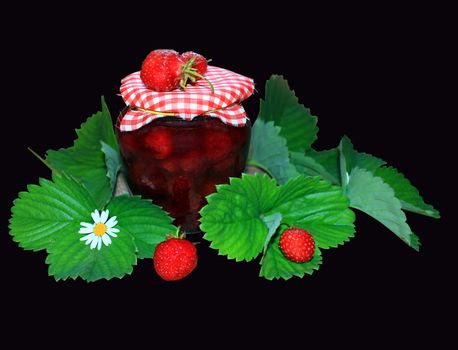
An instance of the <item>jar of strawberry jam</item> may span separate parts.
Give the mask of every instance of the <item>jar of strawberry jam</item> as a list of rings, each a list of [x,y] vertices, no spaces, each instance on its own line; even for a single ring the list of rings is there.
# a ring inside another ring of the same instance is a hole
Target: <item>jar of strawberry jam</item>
[[[198,230],[199,211],[205,204],[205,197],[214,191],[217,184],[227,183],[230,177],[238,177],[244,169],[249,145],[250,133],[250,121],[243,127],[235,127],[224,124],[216,118],[199,117],[189,121],[169,117],[158,119],[132,132],[118,132],[118,139],[127,169],[129,182],[133,193],[139,194],[146,198],[151,198],[155,204],[159,205],[175,219],[175,224],[181,226],[186,232]]]
[[[120,116],[116,129],[121,151],[127,170],[127,175],[132,192],[151,199],[166,211],[175,219],[174,223],[188,233],[198,231],[199,223],[199,211],[206,203],[205,197],[215,191],[217,184],[228,183],[230,177],[239,177],[245,166],[249,146],[251,123],[239,102],[253,93],[253,80],[220,68],[209,66],[206,76],[213,84],[215,92],[210,92],[206,83],[192,85],[184,91],[178,89],[170,92],[155,92],[145,88],[139,80],[138,72],[130,75],[122,81],[121,94],[128,106]],[[200,104],[200,111],[195,107]]]

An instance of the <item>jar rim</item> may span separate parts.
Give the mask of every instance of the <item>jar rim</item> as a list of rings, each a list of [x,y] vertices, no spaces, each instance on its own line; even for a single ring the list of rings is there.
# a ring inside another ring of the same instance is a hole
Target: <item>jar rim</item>
[[[157,122],[162,124],[162,126],[181,126],[191,128],[200,126],[200,122],[208,120],[214,120],[219,122],[230,127],[236,128],[235,126],[229,125],[222,122],[219,118],[211,116],[207,116],[199,115],[192,119],[193,120],[188,120],[182,119],[178,117],[172,116],[166,116],[153,120],[151,123]],[[129,108],[128,105],[120,112],[115,124],[116,129],[117,129],[121,132],[119,125],[123,117]],[[243,127],[251,127],[251,121],[250,116],[246,115],[247,121]]]

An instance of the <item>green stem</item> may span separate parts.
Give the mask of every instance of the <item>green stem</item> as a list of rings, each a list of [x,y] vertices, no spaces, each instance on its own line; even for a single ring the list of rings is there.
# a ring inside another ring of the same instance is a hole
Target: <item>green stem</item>
[[[213,94],[215,91],[213,84],[206,78],[202,75],[196,72],[193,72],[192,75],[194,75],[206,81],[209,85]]]
[[[182,66],[182,73],[183,75],[179,85],[184,91],[186,88],[186,86],[188,79],[194,82],[196,77],[202,79],[208,83],[211,89],[212,93],[214,93],[215,92],[213,84],[206,78],[203,75],[199,74],[193,66],[197,56],[194,56]]]
[[[37,153],[29,147],[27,149],[39,160],[53,172],[58,172],[54,169],[53,169],[49,163]]]

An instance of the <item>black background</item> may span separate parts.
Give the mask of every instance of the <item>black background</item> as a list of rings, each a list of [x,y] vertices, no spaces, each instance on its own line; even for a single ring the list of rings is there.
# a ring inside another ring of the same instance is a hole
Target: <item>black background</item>
[[[42,324],[49,332],[33,338],[37,342],[61,333],[70,341],[84,340],[86,333],[106,332],[110,338],[120,339],[124,333],[132,335],[132,341],[144,340],[152,344],[164,327],[177,332],[197,328],[189,341],[202,344],[212,334],[218,338],[214,346],[239,342],[243,334],[255,344],[265,339],[272,341],[319,338],[323,345],[334,339],[341,341],[369,336],[373,341],[390,343],[394,336],[407,343],[431,341],[437,345],[447,341],[451,324],[445,319],[456,311],[455,256],[456,229],[452,224],[456,182],[452,167],[456,158],[455,133],[452,122],[457,110],[446,108],[456,97],[456,83],[453,79],[452,26],[447,9],[419,7],[405,9],[381,7],[329,8],[322,12],[309,11],[298,7],[261,5],[255,12],[236,5],[211,11],[202,4],[187,4],[194,14],[177,5],[172,9],[146,8],[126,3],[118,12],[68,5],[64,8],[29,8],[25,11],[11,10],[16,24],[3,28],[8,54],[3,54],[5,83],[2,90],[4,107],[2,147],[3,163],[1,250],[3,316],[12,329],[35,334]],[[12,241],[7,228],[12,201],[27,185],[51,174],[25,149],[28,145],[42,155],[47,149],[71,146],[75,130],[90,114],[100,109],[100,96],[105,95],[113,116],[123,107],[122,99],[117,96],[120,78],[138,69],[145,55],[154,48],[171,48],[181,51],[193,50],[213,59],[214,64],[254,78],[258,93],[245,103],[249,115],[256,115],[266,79],[272,74],[282,74],[287,78],[301,100],[319,119],[320,132],[315,147],[321,149],[335,147],[343,134],[349,135],[357,149],[379,156],[400,170],[419,188],[425,199],[441,211],[440,221],[408,213],[409,224],[422,240],[421,253],[416,253],[385,228],[363,214],[358,213],[356,238],[342,247],[324,252],[324,264],[313,276],[285,281],[268,281],[257,277],[259,266],[256,262],[236,263],[218,255],[204,240],[199,246],[199,266],[190,277],[175,283],[164,283],[154,273],[151,260],[140,261],[132,274],[122,279],[88,284],[82,281],[56,282],[46,274],[45,253],[24,252]],[[318,338],[318,329],[327,336]]]

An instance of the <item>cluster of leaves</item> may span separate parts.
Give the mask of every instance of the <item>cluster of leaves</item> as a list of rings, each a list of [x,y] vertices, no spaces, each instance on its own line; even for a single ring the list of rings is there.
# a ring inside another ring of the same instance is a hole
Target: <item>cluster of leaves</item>
[[[356,151],[348,137],[343,137],[338,147],[323,151],[316,151],[311,147],[317,136],[317,118],[311,114],[309,109],[302,106],[284,78],[274,75],[266,82],[266,99],[262,101],[259,116],[252,130],[251,146],[248,163],[261,169],[273,179],[246,175],[241,179],[233,179],[229,185],[218,186],[218,193],[208,196],[208,205],[202,209],[201,229],[207,234],[203,237],[211,241],[211,247],[218,249],[221,254],[237,260],[251,260],[263,252],[261,275],[269,279],[304,275],[318,268],[322,258],[318,248],[312,262],[297,264],[287,260],[279,251],[278,240],[285,226],[305,227],[314,237],[319,249],[333,247],[346,241],[353,235],[353,216],[347,205],[371,216],[384,225],[411,247],[418,250],[420,245],[419,239],[412,231],[406,221],[405,210],[439,219],[439,212],[424,202],[418,191],[402,174],[382,160],[369,154]],[[289,197],[283,193],[289,193],[294,199]]]
[[[71,148],[48,151],[45,162],[53,171],[53,180],[39,179],[39,185],[29,185],[27,191],[19,193],[19,198],[14,201],[10,223],[10,231],[14,239],[23,249],[36,251],[45,250],[49,253],[46,262],[49,266],[49,272],[56,280],[80,277],[88,281],[121,277],[132,272],[137,259],[151,258],[158,243],[164,240],[167,234],[175,231],[171,218],[159,207],[140,197],[124,195],[113,197],[117,174],[122,164],[110,114],[103,98],[101,111],[88,118],[77,132],[77,138]],[[112,244],[99,250],[91,249],[82,242],[78,233],[81,222],[92,222],[91,213],[95,210],[109,209],[110,216],[117,216],[119,235],[112,240]]]
[[[230,184],[217,186],[217,192],[207,197],[208,203],[201,211],[201,226],[204,236],[219,253],[237,261],[250,261],[262,254],[260,275],[268,279],[300,277],[317,270],[322,261],[321,250],[336,247],[348,241],[354,234],[354,213],[351,208],[362,211],[379,221],[411,247],[418,250],[420,242],[407,223],[404,210],[436,218],[440,217],[438,211],[424,202],[417,189],[395,168],[387,166],[385,161],[368,154],[356,151],[348,138],[344,136],[338,147],[323,151],[314,150],[312,146],[317,137],[317,119],[299,101],[285,79],[273,75],[266,85],[266,97],[261,103],[259,118],[253,127],[249,163],[265,171],[270,176],[245,174],[240,178],[232,178]],[[49,274],[54,276],[55,280],[80,277],[88,281],[118,277],[131,273],[137,259],[152,257],[156,245],[165,239],[167,234],[176,231],[171,218],[159,207],[137,196],[113,196],[117,175],[123,166],[109,111],[102,98],[102,111],[90,117],[77,132],[77,138],[71,148],[48,151],[45,162],[53,171],[52,180],[39,179],[39,185],[29,185],[26,191],[20,193],[13,206],[10,230],[14,240],[25,250],[46,250],[48,254]],[[119,233],[110,246],[92,250],[81,241],[78,233],[81,222],[91,222],[91,213],[95,210],[109,209],[110,216],[117,216]],[[287,260],[279,249],[278,244],[281,234],[287,227],[302,227],[313,235],[317,247],[312,261],[300,264]]]
[[[245,174],[240,178],[232,178],[229,185],[219,185],[217,192],[207,197],[208,203],[201,211],[201,229],[206,233],[204,238],[211,241],[211,247],[219,250],[219,254],[226,255],[230,259],[250,261],[263,252],[260,275],[268,279],[280,277],[287,279],[293,276],[302,276],[306,273],[310,274],[319,267],[322,260],[320,250],[338,246],[351,238],[354,232],[354,213],[348,208],[348,201],[343,195],[339,187],[330,184],[315,177],[298,176],[279,187],[275,180],[261,174],[249,175]],[[288,226],[304,228],[314,236],[317,247],[314,258],[310,262],[298,264],[284,258],[278,247],[278,240],[283,230]]]

